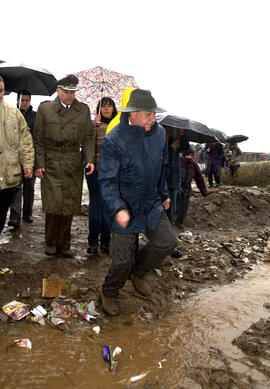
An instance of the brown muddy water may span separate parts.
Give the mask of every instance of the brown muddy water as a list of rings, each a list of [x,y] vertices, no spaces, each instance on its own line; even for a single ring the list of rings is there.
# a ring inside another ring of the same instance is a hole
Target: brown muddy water
[[[217,362],[210,358],[208,350],[211,346],[222,349],[226,354],[235,358],[242,356],[241,351],[231,344],[232,340],[260,318],[270,316],[262,304],[269,301],[269,265],[258,265],[242,280],[228,285],[209,288],[202,290],[193,297],[175,304],[175,312],[160,320],[156,320],[151,324],[144,323],[132,315],[122,314],[117,318],[108,318],[101,323],[101,332],[98,336],[92,331],[93,323],[86,327],[79,322],[70,329],[71,335],[65,334],[53,328],[30,324],[25,320],[13,327],[9,324],[9,330],[5,335],[0,331],[0,389],[18,389],[40,388],[61,389],[78,388],[82,389],[129,388],[175,388],[196,389],[201,387],[188,377],[189,368],[203,366],[216,366]],[[113,350],[117,345],[123,349],[118,358],[118,369],[114,375],[110,372],[102,357],[102,345],[109,345]],[[32,350],[27,350],[11,346],[6,353],[6,344],[17,338],[30,338],[33,345]],[[144,378],[132,383],[129,378],[143,373],[147,374]],[[239,364],[235,367],[238,372],[248,372],[248,368]],[[259,380],[266,380],[261,374],[253,370],[252,375]]]

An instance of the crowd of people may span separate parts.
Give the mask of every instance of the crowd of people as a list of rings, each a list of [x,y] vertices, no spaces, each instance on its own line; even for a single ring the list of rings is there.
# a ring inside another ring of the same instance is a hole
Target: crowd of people
[[[102,286],[101,297],[104,312],[110,315],[118,315],[120,311],[117,295],[129,277],[137,291],[146,297],[152,293],[144,277],[168,255],[178,257],[182,255],[172,226],[177,225],[181,228],[188,210],[193,178],[202,195],[207,197],[208,191],[199,165],[194,159],[194,151],[184,130],[177,131],[171,127],[163,127],[157,123],[155,114],[165,111],[158,107],[150,91],[128,88],[124,91],[122,103],[118,113],[114,101],[109,97],[104,97],[98,102],[95,119],[92,123],[89,107],[75,98],[75,94],[78,89],[78,80],[73,74],[57,81],[57,96],[54,100],[41,103],[36,114],[31,107],[31,94],[25,89],[18,94],[17,108],[4,103],[4,80],[0,75],[0,234],[3,230],[9,208],[10,212],[9,226],[19,229],[21,221],[32,223],[35,177],[41,180],[42,209],[45,214],[45,254],[51,256],[59,255],[73,258],[71,247],[71,228],[73,216],[80,209],[83,180],[85,176],[89,192],[89,222],[87,255],[96,255],[99,251],[110,254],[112,262]],[[221,167],[225,157],[232,175],[236,173],[241,152],[237,145],[226,145],[224,151],[221,143],[214,142],[204,147],[204,153],[207,157],[206,167],[203,172],[208,178],[209,187],[213,187],[213,175],[217,186],[221,186],[220,177]],[[140,248],[138,238],[140,233],[144,233],[148,239],[147,244]]]

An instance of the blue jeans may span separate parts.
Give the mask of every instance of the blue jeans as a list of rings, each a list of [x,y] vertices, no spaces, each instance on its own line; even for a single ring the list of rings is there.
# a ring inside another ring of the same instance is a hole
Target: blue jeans
[[[98,246],[100,237],[100,246],[109,246],[110,238],[110,229],[108,224],[103,214],[102,206],[102,202],[100,189],[98,181],[98,171],[94,171],[91,175],[86,175],[86,179],[88,187],[89,195],[89,204],[88,211],[89,225],[88,244],[92,246]]]

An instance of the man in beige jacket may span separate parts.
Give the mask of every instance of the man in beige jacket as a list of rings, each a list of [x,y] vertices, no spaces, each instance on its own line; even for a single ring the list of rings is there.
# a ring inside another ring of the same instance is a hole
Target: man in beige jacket
[[[26,122],[23,116],[17,108],[7,104],[4,101],[4,80],[0,75],[0,234],[4,227],[8,209],[17,191],[22,178],[22,168],[23,166],[24,177],[31,178],[33,174],[34,154],[33,141]]]

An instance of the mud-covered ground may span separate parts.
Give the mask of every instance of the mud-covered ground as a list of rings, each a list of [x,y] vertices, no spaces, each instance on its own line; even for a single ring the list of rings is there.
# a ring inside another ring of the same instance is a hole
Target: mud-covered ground
[[[213,288],[217,285],[236,281],[242,278],[253,269],[254,264],[270,261],[270,194],[266,190],[230,188],[212,189],[206,199],[197,194],[191,198],[190,210],[185,222],[185,233],[189,230],[192,234],[180,234],[179,245],[184,256],[178,259],[169,256],[147,278],[153,292],[149,299],[143,297],[135,291],[132,282],[128,280],[119,297],[122,312],[130,316],[130,322],[126,325],[132,325],[132,320],[135,316],[144,322],[150,323],[173,312],[175,306],[173,302],[188,298],[204,287]],[[15,299],[33,306],[41,304],[49,309],[53,299],[41,298],[42,278],[62,278],[71,281],[71,298],[73,303],[79,302],[86,303],[94,300],[100,313],[99,292],[110,263],[110,255],[102,254],[88,257],[86,253],[88,228],[87,205],[87,191],[84,194],[81,214],[74,217],[72,228],[72,245],[75,255],[73,259],[61,257],[49,257],[45,255],[44,228],[44,217],[40,209],[40,197],[37,189],[33,224],[22,223],[19,229],[6,228],[0,238],[0,268],[8,268],[12,271],[0,275],[0,307]],[[246,383],[249,378],[240,376],[231,367],[221,350],[213,350],[212,354],[225,366],[222,370],[204,372],[198,367],[190,367],[190,376],[203,388],[257,388],[256,383]],[[251,333],[249,329],[243,342],[247,344],[247,354],[249,359],[254,358],[250,350],[264,350],[268,358],[270,344],[269,325],[267,320],[257,331],[263,331],[263,342],[249,348]],[[1,311],[0,322],[2,329],[9,335],[12,321]],[[142,234],[139,244],[145,244],[146,239]],[[175,232],[177,236],[184,231],[175,228]],[[238,342],[238,347],[245,351],[243,344]],[[107,319],[101,314],[100,321]],[[75,315],[69,321],[77,320]]]
[[[132,313],[142,312],[142,308],[156,316],[164,315],[164,310],[168,310],[172,299],[186,298],[189,294],[206,285],[231,282],[243,277],[248,271],[252,270],[252,265],[261,261],[270,261],[270,254],[267,244],[270,233],[270,194],[261,190],[228,188],[228,189],[213,190],[207,198],[192,196],[189,213],[185,222],[185,231],[194,232],[190,240],[184,237],[178,241],[184,257],[178,259],[167,257],[160,266],[159,271],[155,271],[147,276],[152,289],[152,296],[149,300],[141,297],[135,292],[132,282],[128,281],[120,293],[121,310]],[[76,255],[73,259],[61,257],[50,257],[45,254],[44,229],[44,216],[40,209],[40,202],[37,198],[34,214],[34,224],[21,223],[20,229],[6,228],[1,237],[0,267],[8,267],[13,271],[0,276],[0,286],[3,292],[0,296],[1,306],[15,298],[33,305],[39,303],[48,303],[48,299],[41,299],[42,279],[52,276],[71,280],[73,297],[88,301],[94,299],[97,303],[100,288],[110,263],[110,256],[102,253],[96,256],[86,256],[88,227],[87,208],[86,203],[82,205],[81,215],[75,216],[72,228],[72,247]],[[140,243],[145,244],[146,238],[141,234]],[[182,232],[176,228],[177,237]]]

